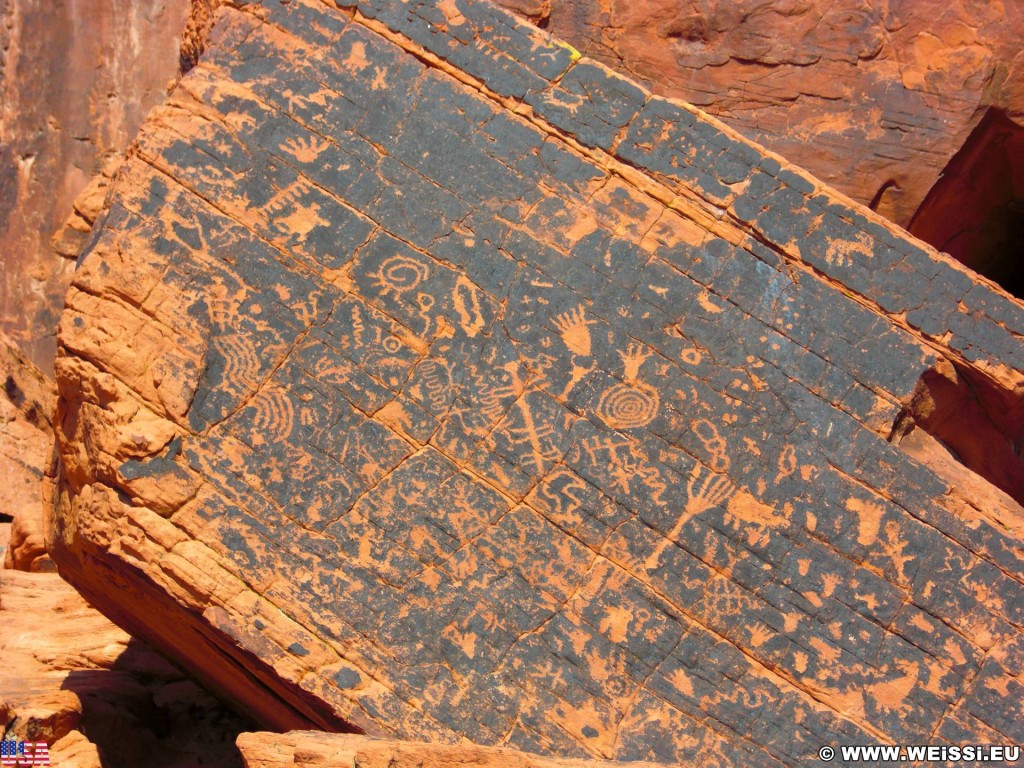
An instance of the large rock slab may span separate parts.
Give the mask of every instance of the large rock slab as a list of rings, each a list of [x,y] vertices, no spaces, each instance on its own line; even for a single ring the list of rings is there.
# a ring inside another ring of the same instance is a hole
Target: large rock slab
[[[315,727],[438,742],[468,740],[555,755],[792,766],[830,743],[1020,741],[1024,600],[1020,464],[1012,447],[1021,427],[1024,307],[994,287],[690,107],[659,99],[488,3],[468,2],[267,2],[221,8],[204,57],[144,126],[66,300],[58,358],[60,475],[52,490],[51,552],[63,575],[115,621],[173,656],[271,728]]]

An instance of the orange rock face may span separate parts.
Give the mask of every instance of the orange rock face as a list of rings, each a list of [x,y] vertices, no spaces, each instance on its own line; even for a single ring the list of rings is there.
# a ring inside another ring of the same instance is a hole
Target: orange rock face
[[[56,574],[0,570],[0,736],[8,740],[47,743],[53,765],[74,768],[127,768],[131,766],[240,765],[238,754],[231,740],[248,724],[206,694],[154,651],[133,639],[90,606]]]
[[[553,0],[544,16],[546,28],[588,55],[635,77],[656,92],[693,103],[808,170],[864,205],[870,204],[893,221],[906,225],[954,153],[961,147],[987,107],[1001,108],[1020,121],[1024,120],[1024,4],[1010,0],[975,2],[968,0],[790,0],[672,0],[634,1]],[[537,14],[536,3],[506,0],[506,7]]]
[[[320,732],[291,732],[286,734],[246,733],[239,736],[237,743],[247,768],[287,768],[291,766],[322,766],[326,768],[445,768],[462,768],[469,765],[479,768],[626,768],[626,764],[595,760],[579,760],[547,758],[510,749],[490,748],[472,745],[445,745],[377,739],[347,734],[328,734]],[[655,763],[631,762],[628,768],[654,768]]]
[[[5,479],[0,485],[0,519],[12,524],[8,530],[9,543],[4,541],[2,561],[5,567],[29,571],[50,570],[54,567],[45,551],[43,535],[42,488],[41,480],[50,460],[53,447],[52,419],[56,400],[55,386],[19,351],[11,340],[0,333],[0,379],[4,387],[0,395],[0,465],[3,469]]]
[[[188,10],[188,0],[117,0],[99,3],[58,3],[9,0],[0,5],[0,85],[3,108],[0,117],[0,233],[4,255],[0,263],[0,325],[43,370],[52,370],[57,320],[77,252],[56,252],[50,240],[72,212],[75,199],[111,158],[121,155],[150,107],[162,101],[177,69],[179,41]]]

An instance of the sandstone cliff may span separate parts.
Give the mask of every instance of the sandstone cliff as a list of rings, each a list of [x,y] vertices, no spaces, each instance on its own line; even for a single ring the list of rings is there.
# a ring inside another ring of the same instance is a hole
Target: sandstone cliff
[[[177,71],[179,40],[188,10],[188,0],[113,0],[109,2],[57,3],[32,0],[3,0],[0,4],[0,235],[5,256],[0,262],[0,325],[44,372],[52,370],[57,320],[77,252],[58,254],[50,241],[72,212],[74,201],[99,171],[122,154],[150,108],[165,99],[166,89]]]

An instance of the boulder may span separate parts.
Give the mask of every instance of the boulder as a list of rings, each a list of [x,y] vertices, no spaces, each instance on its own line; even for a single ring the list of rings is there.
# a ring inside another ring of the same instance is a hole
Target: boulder
[[[1014,2],[979,3],[968,0],[915,0],[911,2],[875,3],[864,0],[686,0],[631,1],[555,0],[544,13],[519,0],[502,0],[515,11],[528,6],[547,28],[586,54],[638,79],[657,93],[694,103],[745,135],[778,152],[856,200],[905,227],[947,165],[989,108],[1000,110],[1024,126],[1024,55],[1018,43],[1024,33],[1024,5]]]
[[[242,765],[232,740],[250,724],[209,696],[157,653],[126,634],[90,606],[56,574],[0,570],[0,690],[0,737],[8,740],[47,743],[52,764],[80,768],[127,768],[131,766]]]
[[[112,620],[166,653],[267,728],[339,730],[408,740],[499,745],[552,756],[756,766],[798,765],[827,744],[1023,741],[1024,563],[1021,465],[1014,447],[1024,424],[1024,304],[693,107],[658,98],[563,43],[483,1],[270,0],[221,6],[202,58],[145,122],[68,292],[57,360],[59,473],[53,478],[48,547],[62,574]],[[961,477],[987,489],[980,505]]]
[[[331,734],[320,732],[292,732],[280,734],[261,733],[243,733],[236,740],[247,768],[284,768],[288,766],[324,766],[332,768],[458,768],[469,765],[485,768],[615,768],[624,764],[593,760],[552,759],[508,749],[467,745],[441,745],[369,738],[350,734]],[[628,768],[651,768],[651,764],[630,763]]]

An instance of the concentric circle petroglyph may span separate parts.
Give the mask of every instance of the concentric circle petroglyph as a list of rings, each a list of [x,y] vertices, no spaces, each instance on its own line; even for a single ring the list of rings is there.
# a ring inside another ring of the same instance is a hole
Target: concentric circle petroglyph
[[[601,395],[597,408],[597,415],[612,429],[626,429],[642,427],[650,423],[657,414],[659,399],[657,391],[642,383],[629,384],[619,383],[609,388]]]

